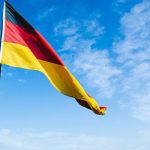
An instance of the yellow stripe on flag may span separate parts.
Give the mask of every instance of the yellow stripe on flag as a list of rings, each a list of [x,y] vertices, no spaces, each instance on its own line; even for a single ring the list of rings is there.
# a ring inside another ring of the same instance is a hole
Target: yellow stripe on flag
[[[65,66],[41,60],[36,58],[28,47],[23,46],[19,44],[14,43],[4,42],[3,49],[2,64],[5,64],[10,66],[39,71],[45,74],[50,81],[57,90],[64,94],[75,98],[78,99],[86,101],[94,112],[98,114],[102,114],[102,112],[99,107],[97,103],[93,98],[88,96],[80,84],[75,78],[68,70]]]

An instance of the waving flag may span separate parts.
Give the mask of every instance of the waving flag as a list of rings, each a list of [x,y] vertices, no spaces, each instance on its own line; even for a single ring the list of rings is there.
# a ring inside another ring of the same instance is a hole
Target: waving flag
[[[75,78],[69,71],[64,64],[57,54],[47,41],[43,38],[41,34],[32,27],[8,2],[5,2],[4,6],[3,19],[3,27],[1,47],[0,63],[14,67],[24,68],[25,69],[36,70],[42,72],[49,80],[56,89],[62,93],[68,96],[75,98],[79,104],[89,109],[93,110],[96,114],[100,114],[101,115],[105,114],[106,107],[99,107],[96,101],[96,100],[87,94],[84,90],[80,84]]]

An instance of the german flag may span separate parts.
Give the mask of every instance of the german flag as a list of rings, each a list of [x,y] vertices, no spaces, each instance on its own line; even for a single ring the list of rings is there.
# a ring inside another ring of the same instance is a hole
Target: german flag
[[[101,115],[105,114],[106,107],[99,107],[95,99],[88,95],[77,80],[75,78],[69,71],[60,58],[48,42],[43,38],[41,34],[30,25],[7,1],[4,5],[3,18],[3,26],[1,46],[1,52],[0,63],[14,67],[22,68],[32,70],[36,70],[42,72],[48,79],[57,90],[66,95],[75,98],[78,103],[84,107],[92,110],[97,114]]]

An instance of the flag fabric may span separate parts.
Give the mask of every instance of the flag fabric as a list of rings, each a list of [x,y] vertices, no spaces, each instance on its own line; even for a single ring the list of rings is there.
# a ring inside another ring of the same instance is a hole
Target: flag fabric
[[[105,114],[106,107],[99,107],[99,106],[95,99],[88,95],[80,84],[70,72],[67,68],[63,62],[51,46],[42,36],[39,32],[32,27],[8,2],[5,2],[4,6],[3,17],[3,28],[1,46],[1,54],[0,63],[14,67],[22,68],[32,70],[36,70],[42,72],[48,79],[55,88],[62,93],[68,96],[75,98],[78,103],[83,106],[94,111],[97,114],[101,115]]]

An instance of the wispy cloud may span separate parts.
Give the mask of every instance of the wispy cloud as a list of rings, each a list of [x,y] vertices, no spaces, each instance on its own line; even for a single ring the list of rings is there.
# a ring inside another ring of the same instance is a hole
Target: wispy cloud
[[[148,119],[150,114],[150,98],[149,94],[150,86],[150,44],[149,40],[150,36],[150,30],[149,26],[150,22],[150,2],[148,1],[144,1],[134,6],[129,13],[127,13],[122,17],[121,22],[122,32],[124,36],[124,38],[119,41],[115,42],[114,50],[118,55],[117,61],[122,64],[122,70],[124,71],[124,75],[122,79],[122,94],[128,96],[128,100],[132,101],[133,115],[137,118],[144,121],[149,122],[150,122],[150,119]]]
[[[85,150],[89,149],[90,150],[91,149],[98,150],[100,145],[103,147],[107,148],[107,150],[114,150],[115,147],[118,147],[116,143],[116,139],[109,138],[105,137],[89,135],[75,134],[74,135],[72,134],[57,132],[31,132],[27,131],[19,132],[12,132],[11,130],[7,129],[1,129],[0,132],[0,148],[4,150],[9,150],[10,148],[13,150],[20,150],[18,149],[27,150],[39,150],[43,149],[45,150],[49,150],[49,148],[57,150],[62,149],[60,150],[81,149]],[[118,144],[119,146],[119,141]],[[108,144],[109,142],[109,146]]]
[[[55,7],[50,7],[41,11],[40,12],[37,18],[39,20],[46,19],[44,18],[48,17],[48,15],[49,15],[55,11]]]
[[[121,150],[119,149],[126,150],[134,149],[141,150],[148,150],[150,144],[146,141],[142,140],[141,136],[137,139],[135,138],[136,134],[132,139],[128,137],[129,138],[123,137],[114,137],[93,135],[83,134],[66,133],[58,132],[43,132],[23,131],[13,131],[9,129],[0,129],[0,148],[4,150],[11,150],[9,149],[16,150],[21,150],[19,149],[26,150],[40,150],[42,149],[47,150],[51,149],[60,150],[71,150],[69,149],[77,150],[75,149],[89,150],[93,149],[94,150],[98,150],[101,148],[99,147],[104,148],[108,150]],[[142,134],[143,136],[143,132],[138,132],[137,135],[141,135]]]
[[[61,34],[65,36],[69,35],[73,35],[77,33],[75,32],[77,32],[79,27],[77,26],[79,26],[77,22],[70,18],[68,19],[67,19],[63,21],[58,23],[58,24],[54,29],[55,34]]]
[[[150,42],[149,44],[150,31],[149,26],[150,18],[149,16],[150,12],[149,7],[150,9],[150,3],[147,1],[145,1],[141,3],[136,5],[134,8],[132,8],[130,12],[125,14],[122,18],[121,21],[122,28],[122,32],[124,36],[124,39],[119,42],[117,42],[115,49],[115,50],[119,55],[119,61],[125,62],[126,61],[135,61],[133,62],[147,60],[150,58],[150,47],[149,49]]]
[[[150,36],[150,27],[149,29],[150,21],[150,1],[145,0],[140,3],[135,5],[131,10],[123,15],[120,22],[121,36],[118,41],[114,40],[113,45],[111,50],[103,49],[96,49],[97,40],[101,35],[105,33],[104,28],[99,22],[96,17],[89,20],[88,19],[81,22],[76,21],[72,20],[72,25],[74,29],[70,34],[66,34],[66,28],[69,29],[69,26],[65,26],[65,28],[59,24],[60,30],[65,39],[61,50],[68,50],[74,51],[73,55],[76,56],[71,60],[71,65],[74,66],[73,72],[81,76],[84,76],[84,80],[87,84],[92,86],[97,89],[100,94],[101,98],[117,99],[119,105],[128,107],[134,117],[146,122],[150,122],[148,118],[150,114],[150,98],[149,94],[150,86],[150,44],[149,40]],[[114,56],[111,55],[112,51],[116,55]],[[68,55],[72,55],[69,51]],[[70,61],[68,65],[69,67]]]
[[[84,80],[85,80],[87,84],[96,89],[98,89],[97,92],[100,98],[112,98],[114,92],[116,87],[115,86],[115,82],[121,72],[115,65],[114,67],[112,61],[109,57],[108,50],[104,50],[92,49],[91,46],[89,50],[86,50],[78,55],[77,59],[75,59],[74,64],[74,71],[78,72],[84,76]]]
[[[65,51],[68,50],[73,51],[73,50],[77,51],[81,50],[86,49],[92,45],[95,44],[95,38],[100,36],[102,35],[104,31],[104,27],[100,24],[98,18],[94,16],[91,15],[88,19],[83,21],[84,20],[76,21],[70,18],[65,20],[61,22],[55,27],[54,31],[56,35],[60,35],[65,36],[65,39],[63,45],[61,49],[61,51]],[[87,38],[85,38],[85,35],[87,35]]]

